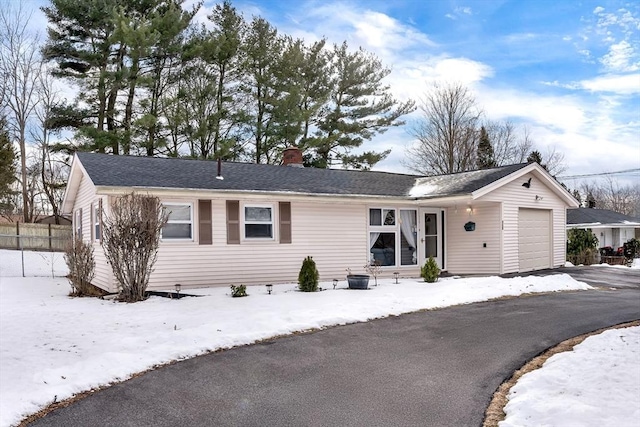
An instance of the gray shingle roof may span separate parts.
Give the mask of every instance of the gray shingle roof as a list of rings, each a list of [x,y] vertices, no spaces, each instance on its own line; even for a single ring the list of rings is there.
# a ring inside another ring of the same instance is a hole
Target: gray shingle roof
[[[446,175],[442,175],[419,178],[412,193],[414,195],[424,197],[439,197],[468,194],[480,189],[527,166],[527,163],[518,164],[488,169],[472,171]]]
[[[78,158],[96,186],[141,187],[235,191],[290,192],[296,193],[409,197],[417,179],[438,185],[427,197],[432,197],[467,194],[495,181],[527,165],[514,165],[485,170],[430,177],[383,172],[308,168],[246,163],[222,162],[222,180],[216,179],[218,162],[210,161],[168,158],[125,156],[78,152]]]
[[[567,210],[567,224],[610,224],[623,225],[629,222],[634,223],[640,223],[640,218],[633,217],[609,210],[592,208],[576,208]]]

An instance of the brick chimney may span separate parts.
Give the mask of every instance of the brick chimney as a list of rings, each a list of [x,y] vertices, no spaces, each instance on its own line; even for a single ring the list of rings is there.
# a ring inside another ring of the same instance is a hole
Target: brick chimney
[[[285,148],[283,152],[283,156],[282,165],[287,166],[300,167],[304,167],[302,153],[299,148],[292,146]]]

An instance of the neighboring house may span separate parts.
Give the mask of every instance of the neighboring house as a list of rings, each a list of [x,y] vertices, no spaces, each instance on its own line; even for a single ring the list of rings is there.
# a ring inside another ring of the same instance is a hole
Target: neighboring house
[[[51,224],[56,224],[56,219],[54,215],[49,215],[40,218],[33,222],[36,222],[34,223]],[[73,223],[72,222],[69,215],[69,217],[65,216],[58,216],[58,221],[60,225],[70,225]]]
[[[454,274],[496,274],[556,267],[565,264],[566,208],[578,206],[577,201],[537,163],[521,164],[443,176],[425,177],[381,172],[302,168],[302,157],[297,149],[287,149],[284,166],[162,158],[119,156],[77,152],[73,162],[62,211],[72,216],[75,235],[94,242],[96,261],[95,285],[111,291],[117,287],[100,245],[101,229],[100,211],[108,216],[114,197],[133,192],[158,196],[169,212],[169,220],[164,229],[157,260],[149,285],[151,289],[170,289],[178,282],[184,287],[193,286],[295,282],[304,257],[313,256],[322,280],[343,279],[348,268],[354,273],[362,273],[364,264],[373,258],[382,265],[382,275],[419,276],[421,265],[432,255],[444,270]]]
[[[598,247],[600,248],[609,246],[615,251],[631,238],[640,238],[640,219],[609,210],[593,208],[577,208],[567,210],[567,229],[575,228],[584,229],[591,229],[598,240]]]

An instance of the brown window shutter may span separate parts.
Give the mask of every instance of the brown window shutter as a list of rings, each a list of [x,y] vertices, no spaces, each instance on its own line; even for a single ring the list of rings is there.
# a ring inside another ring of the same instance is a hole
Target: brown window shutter
[[[81,240],[83,239],[83,211],[81,207],[79,210],[79,225],[78,223],[79,231],[78,235],[79,234],[78,238]]]
[[[199,237],[199,245],[212,245],[212,219],[211,200],[198,200],[198,207],[199,225],[198,229]]]
[[[227,229],[227,244],[240,244],[240,234],[239,205],[239,201],[235,200],[227,200],[226,203]]]
[[[280,244],[289,244],[292,242],[291,223],[291,202],[279,202],[279,224]]]

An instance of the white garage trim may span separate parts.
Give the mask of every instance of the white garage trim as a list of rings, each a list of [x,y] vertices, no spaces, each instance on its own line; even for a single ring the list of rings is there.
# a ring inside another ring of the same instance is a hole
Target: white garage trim
[[[552,267],[552,240],[551,211],[544,209],[537,209],[519,208],[518,215],[518,239],[519,261],[519,272],[548,268]]]

